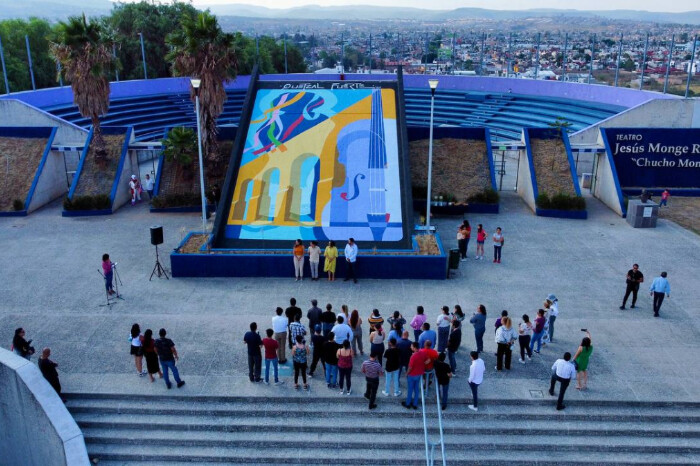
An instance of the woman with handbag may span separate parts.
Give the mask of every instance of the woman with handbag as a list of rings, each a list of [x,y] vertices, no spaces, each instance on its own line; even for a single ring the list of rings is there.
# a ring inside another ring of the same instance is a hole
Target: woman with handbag
[[[512,327],[512,320],[508,317],[503,317],[501,321],[502,325],[497,330],[495,340],[498,346],[497,353],[497,361],[496,370],[501,371],[503,367],[503,359],[505,359],[505,369],[510,370],[512,353],[511,348],[517,338],[516,332]]]

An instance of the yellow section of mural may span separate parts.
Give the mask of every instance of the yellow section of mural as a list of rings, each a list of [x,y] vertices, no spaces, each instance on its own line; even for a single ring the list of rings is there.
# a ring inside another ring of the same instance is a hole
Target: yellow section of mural
[[[303,226],[307,227],[320,226],[323,209],[331,200],[332,188],[342,186],[345,180],[344,166],[337,162],[339,151],[337,145],[338,135],[343,128],[356,121],[371,119],[372,98],[369,96],[290,140],[285,142],[286,151],[269,151],[239,168],[237,180],[228,220],[228,225],[244,225]],[[316,201],[312,208],[315,212],[314,221],[300,221],[301,191],[301,167],[306,160],[317,156],[320,162],[319,181],[317,187]],[[270,181],[275,171],[279,171],[279,188],[275,197],[273,219],[269,220],[270,198]],[[384,109],[384,118],[396,118],[395,105],[386,105]],[[392,89],[382,89],[382,98],[392,103],[395,95]],[[253,184],[251,197],[246,203],[246,195],[251,183]]]

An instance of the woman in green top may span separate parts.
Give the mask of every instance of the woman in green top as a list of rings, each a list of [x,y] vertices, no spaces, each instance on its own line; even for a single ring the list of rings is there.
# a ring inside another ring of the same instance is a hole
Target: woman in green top
[[[576,389],[581,390],[585,390],[587,387],[587,369],[590,356],[593,350],[591,335],[587,330],[585,332],[587,336],[583,338],[581,344],[575,354],[574,358],[577,368],[577,384]]]

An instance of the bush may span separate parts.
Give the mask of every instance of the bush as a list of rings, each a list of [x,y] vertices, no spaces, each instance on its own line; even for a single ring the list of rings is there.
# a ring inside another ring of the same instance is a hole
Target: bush
[[[14,211],[20,211],[24,210],[24,203],[23,201],[19,199],[15,199],[13,202],[13,207]]]
[[[569,211],[581,211],[586,209],[586,203],[584,198],[580,196],[573,196],[563,193],[556,194],[550,197],[547,193],[540,193],[536,200],[536,206],[541,209],[547,209]]]
[[[105,210],[111,208],[111,201],[109,195],[103,194],[94,195],[76,196],[72,199],[66,197],[63,202],[64,210],[70,211],[91,210]]]
[[[471,204],[498,204],[500,199],[499,193],[495,190],[491,188],[487,188],[481,192],[470,196],[467,198],[467,202]]]
[[[152,202],[152,206],[155,208],[159,208],[182,207],[197,206],[201,205],[201,195],[194,193],[185,193],[183,194],[176,194],[160,195],[155,197]]]

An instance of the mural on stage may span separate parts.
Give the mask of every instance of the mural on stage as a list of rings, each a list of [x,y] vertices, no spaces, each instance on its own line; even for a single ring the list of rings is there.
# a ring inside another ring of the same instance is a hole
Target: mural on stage
[[[257,92],[225,229],[225,237],[233,239],[282,240],[336,239],[341,241],[353,236],[357,241],[399,241],[403,238],[396,102],[396,90],[389,87],[367,87],[350,83],[335,83],[331,85],[309,84],[277,84],[277,88],[261,88]]]

